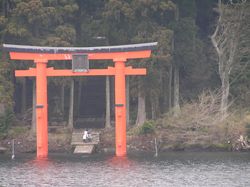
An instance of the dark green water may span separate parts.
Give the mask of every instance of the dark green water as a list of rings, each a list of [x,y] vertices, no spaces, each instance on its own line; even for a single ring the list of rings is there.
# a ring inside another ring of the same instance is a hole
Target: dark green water
[[[11,160],[10,155],[0,155],[0,186],[75,186],[73,187],[82,186],[115,186],[113,187],[126,186],[131,187],[136,186],[140,187],[155,186],[208,186],[250,186],[250,153],[220,153],[180,152],[163,154],[156,158],[148,154],[129,154],[127,158],[118,158],[111,155],[98,155],[88,156],[57,154],[51,154],[47,160],[37,160],[34,155],[16,155],[16,160]]]

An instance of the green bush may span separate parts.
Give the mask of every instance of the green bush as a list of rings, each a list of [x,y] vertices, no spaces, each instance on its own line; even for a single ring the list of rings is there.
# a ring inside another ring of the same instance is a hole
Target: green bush
[[[156,132],[155,131],[155,127],[152,121],[147,121],[141,126],[140,130],[140,134],[148,134]]]
[[[15,126],[17,127],[13,127],[8,130],[8,137],[14,138],[20,136],[18,135],[23,135],[30,129],[27,127],[23,127]]]

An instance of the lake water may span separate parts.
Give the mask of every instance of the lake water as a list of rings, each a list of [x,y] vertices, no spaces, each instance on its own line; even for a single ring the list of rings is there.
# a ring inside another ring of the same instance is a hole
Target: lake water
[[[172,152],[159,155],[156,159],[152,154],[129,154],[127,158],[118,158],[111,155],[104,155],[98,154],[90,156],[58,154],[50,154],[48,159],[44,160],[37,160],[34,155],[24,154],[26,155],[16,155],[15,159],[11,160],[9,155],[0,155],[0,186],[58,186],[62,187],[67,186],[94,186],[92,187],[100,186],[104,187],[112,186],[116,187],[125,186],[131,187],[164,186],[224,186],[237,186],[241,187],[246,186],[250,186],[250,153],[231,153],[211,152],[207,153],[193,152]]]

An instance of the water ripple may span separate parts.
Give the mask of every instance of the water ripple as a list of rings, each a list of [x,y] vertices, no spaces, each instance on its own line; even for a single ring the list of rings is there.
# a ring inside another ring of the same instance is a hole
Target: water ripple
[[[98,155],[87,157],[67,155],[55,155],[46,160],[36,160],[34,157],[25,155],[21,156],[15,160],[10,160],[9,158],[0,156],[0,186],[23,186],[27,187],[48,186],[72,186],[77,187],[83,186],[122,187],[126,186],[130,187],[173,186],[231,186],[250,186],[250,157],[249,153],[183,153],[169,153],[156,158],[149,155],[136,155],[125,158],[120,158],[104,155]]]

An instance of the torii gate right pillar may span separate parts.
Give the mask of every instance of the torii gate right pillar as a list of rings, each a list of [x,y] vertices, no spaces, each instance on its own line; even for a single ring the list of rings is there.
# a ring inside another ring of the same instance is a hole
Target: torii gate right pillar
[[[116,156],[126,156],[126,99],[125,80],[125,59],[120,59],[118,60],[114,59],[115,65],[115,115],[116,143]]]
[[[37,138],[37,157],[40,158],[47,157],[48,153],[48,113],[47,92],[47,79],[46,70],[47,62],[49,62],[45,59],[37,59],[35,60],[37,73],[36,80],[36,91],[37,95],[36,102],[36,118]]]

